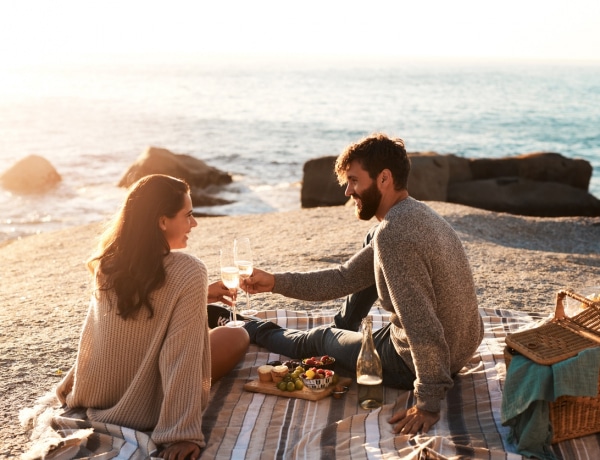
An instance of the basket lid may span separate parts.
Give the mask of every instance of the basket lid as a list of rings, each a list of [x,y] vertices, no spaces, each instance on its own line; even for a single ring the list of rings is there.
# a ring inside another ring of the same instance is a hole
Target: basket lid
[[[535,328],[507,335],[505,341],[507,345],[538,364],[550,365],[574,356],[585,349],[593,347],[600,346],[600,305],[596,302],[581,296],[570,290],[561,290],[557,293],[555,316],[552,321]],[[563,301],[566,295],[586,304],[588,307],[580,313],[570,318],[565,315]]]
[[[538,364],[550,365],[574,356],[585,349],[598,346],[596,342],[581,335],[562,325],[557,322],[551,322],[533,329],[528,330],[507,335],[505,340],[507,345]]]

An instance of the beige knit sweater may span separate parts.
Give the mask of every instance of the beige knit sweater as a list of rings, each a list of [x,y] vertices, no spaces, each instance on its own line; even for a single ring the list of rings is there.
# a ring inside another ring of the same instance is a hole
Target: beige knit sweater
[[[155,315],[151,319],[144,308],[135,319],[124,320],[116,314],[116,299],[113,292],[99,291],[92,298],[81,336],[76,363],[73,369],[74,386],[66,401],[69,407],[85,407],[91,420],[114,424],[144,431],[152,431],[152,438],[157,445],[186,440],[205,446],[201,423],[202,415],[209,397],[211,376],[209,334],[206,308],[207,296],[207,271],[205,265],[195,257],[185,253],[171,253],[165,259],[166,283],[151,295]]]

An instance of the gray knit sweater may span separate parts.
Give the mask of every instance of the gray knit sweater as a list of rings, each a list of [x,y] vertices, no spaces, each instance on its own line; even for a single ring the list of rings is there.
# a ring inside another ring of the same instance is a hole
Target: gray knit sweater
[[[464,249],[456,233],[446,221],[425,204],[409,197],[394,206],[380,223],[370,245],[364,248],[343,265],[330,269],[304,273],[276,273],[274,292],[298,299],[313,301],[331,300],[357,291],[376,283],[380,301],[383,308],[391,313],[391,333],[396,351],[417,376],[414,385],[418,408],[439,412],[441,401],[453,383],[451,376],[459,371],[473,355],[483,338],[483,323],[479,314],[473,276]]]

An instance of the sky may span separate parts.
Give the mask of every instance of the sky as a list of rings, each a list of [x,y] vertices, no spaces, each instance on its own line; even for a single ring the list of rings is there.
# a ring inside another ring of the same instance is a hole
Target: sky
[[[575,60],[600,61],[600,0],[506,0],[499,2],[480,0],[328,0],[278,1],[266,0],[143,0],[96,1],[82,0],[0,0],[0,64],[113,55],[206,54],[352,56],[386,56],[434,59],[511,59],[571,61]]]

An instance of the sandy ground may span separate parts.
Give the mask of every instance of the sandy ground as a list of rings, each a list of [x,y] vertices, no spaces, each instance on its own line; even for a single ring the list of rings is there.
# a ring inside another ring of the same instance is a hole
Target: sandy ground
[[[57,370],[67,371],[75,359],[79,331],[85,315],[89,296],[89,276],[83,264],[95,246],[102,224],[95,224],[29,237],[0,246],[0,361],[1,365],[0,459],[17,457],[28,447],[28,434],[18,423],[18,409],[32,406],[36,399],[54,387],[59,380]],[[466,248],[473,269],[481,307],[487,307],[553,313],[556,290],[568,287],[582,293],[587,287],[600,285],[600,218],[531,218],[490,212],[447,203],[432,202],[431,206],[447,219],[458,232]],[[192,234],[187,251],[197,255],[207,263],[212,281],[218,278],[218,250],[222,243],[231,244],[235,236],[249,236],[252,242],[257,266],[272,271],[298,270],[303,271],[328,267],[346,260],[361,246],[364,234],[375,222],[359,222],[349,207],[335,207],[259,215],[207,218],[199,219],[199,225]],[[315,305],[287,299],[276,294],[253,295],[253,305],[260,309],[336,308],[340,300]]]

